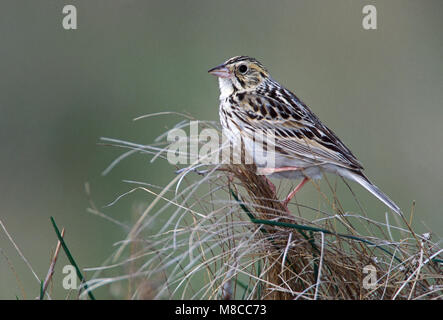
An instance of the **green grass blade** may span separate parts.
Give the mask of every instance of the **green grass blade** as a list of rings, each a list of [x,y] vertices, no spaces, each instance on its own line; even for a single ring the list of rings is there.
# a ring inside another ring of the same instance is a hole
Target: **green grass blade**
[[[40,283],[40,294],[39,299],[42,300],[44,299],[44,295],[43,286],[44,284],[43,279]]]
[[[95,298],[91,291],[88,290],[88,287],[86,283],[82,273],[69,250],[57,226],[53,217],[51,216],[50,218],[56,234],[61,244],[61,245],[67,256],[69,261],[70,261],[71,265],[73,265],[76,270],[77,275],[78,277],[84,285],[84,289],[87,290],[87,293],[91,300],[95,300]]]

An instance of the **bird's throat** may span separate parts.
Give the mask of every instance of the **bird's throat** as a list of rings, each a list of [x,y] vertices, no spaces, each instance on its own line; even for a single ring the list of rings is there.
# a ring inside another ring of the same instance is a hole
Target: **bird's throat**
[[[230,96],[234,91],[233,83],[232,83],[231,79],[227,78],[219,78],[220,97],[220,100],[225,99],[225,98]]]

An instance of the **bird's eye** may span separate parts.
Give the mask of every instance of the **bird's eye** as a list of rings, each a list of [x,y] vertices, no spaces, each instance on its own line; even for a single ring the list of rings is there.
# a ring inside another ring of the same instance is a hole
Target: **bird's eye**
[[[244,65],[240,65],[238,69],[240,73],[245,74],[247,72],[248,68],[247,66],[243,64]]]

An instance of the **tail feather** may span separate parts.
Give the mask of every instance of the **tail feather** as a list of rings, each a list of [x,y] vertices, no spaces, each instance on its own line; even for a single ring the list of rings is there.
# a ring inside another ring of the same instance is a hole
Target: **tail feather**
[[[399,215],[404,216],[400,208],[385,194],[367,178],[364,174],[360,172],[356,172],[346,171],[346,173],[342,175],[349,179],[356,181],[371,193],[392,210]]]

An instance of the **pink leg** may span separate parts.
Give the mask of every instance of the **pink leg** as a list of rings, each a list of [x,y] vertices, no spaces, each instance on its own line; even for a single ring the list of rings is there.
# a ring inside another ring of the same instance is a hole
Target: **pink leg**
[[[257,170],[257,174],[260,175],[265,175],[263,176],[269,175],[273,173],[289,171],[301,170],[297,167],[281,167],[279,168],[258,168]],[[264,178],[266,182],[270,187],[274,194],[276,194],[276,188],[275,186],[268,178],[264,177]]]
[[[293,171],[300,170],[300,168],[296,167],[283,167],[279,168],[258,168],[257,170],[257,174],[262,175],[269,175],[275,173],[289,171]]]
[[[309,178],[305,177],[296,187],[292,192],[290,192],[283,203],[285,207],[286,206],[287,208],[287,206],[290,201],[295,195],[304,185],[305,183],[309,181]]]

